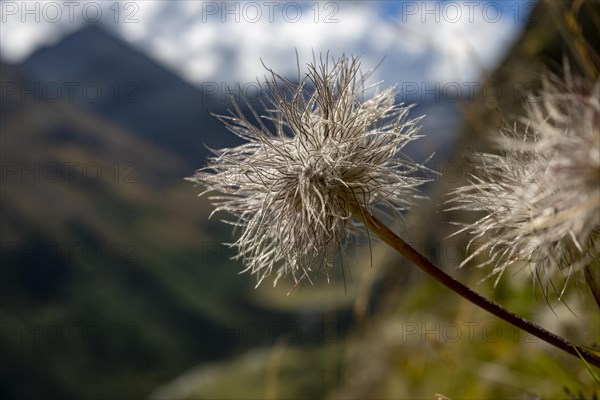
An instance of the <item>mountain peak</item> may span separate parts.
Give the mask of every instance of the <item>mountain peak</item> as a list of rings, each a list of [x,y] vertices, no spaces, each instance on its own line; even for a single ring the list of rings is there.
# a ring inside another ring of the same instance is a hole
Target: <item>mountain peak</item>
[[[133,46],[98,26],[88,26],[69,35],[54,45],[41,49],[28,58],[21,66],[31,80],[31,85],[56,85],[63,93],[62,100],[72,102],[88,111],[95,112],[126,127],[129,131],[156,145],[177,155],[186,164],[186,173],[190,173],[201,166],[208,153],[204,144],[214,148],[229,146],[240,142],[235,136],[228,133],[215,118],[210,117],[208,111],[220,109],[220,105],[197,88],[185,82],[177,75],[164,67]]]

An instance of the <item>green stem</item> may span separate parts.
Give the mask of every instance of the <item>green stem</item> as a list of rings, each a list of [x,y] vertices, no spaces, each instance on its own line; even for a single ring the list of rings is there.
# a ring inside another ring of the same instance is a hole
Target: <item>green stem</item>
[[[350,206],[353,215],[365,224],[375,234],[422,270],[442,284],[465,299],[505,321],[570,354],[584,359],[589,363],[600,368],[600,356],[594,354],[582,347],[573,344],[561,337],[554,334],[506,309],[499,304],[492,301],[472,290],[443,271],[414,249],[389,229],[367,210],[355,204]]]

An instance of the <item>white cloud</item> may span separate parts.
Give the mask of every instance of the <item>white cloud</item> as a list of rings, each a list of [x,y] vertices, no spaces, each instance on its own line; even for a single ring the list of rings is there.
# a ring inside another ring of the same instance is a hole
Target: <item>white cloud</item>
[[[518,32],[517,26],[508,17],[497,21],[492,20],[482,13],[474,12],[470,15],[466,13],[467,7],[459,14],[441,13],[442,17],[437,20],[431,16],[421,13],[403,17],[400,28],[413,37],[420,46],[422,51],[416,51],[407,45],[407,52],[414,54],[420,54],[425,48],[430,54],[431,59],[426,68],[425,79],[431,81],[441,82],[466,81],[476,79],[483,70],[491,68],[501,55],[506,47]]]
[[[183,71],[182,69],[183,76],[192,82],[201,82],[205,81],[206,76],[214,76],[218,74],[218,69],[220,61],[216,56],[215,53],[201,53],[191,58],[190,57],[189,61],[182,65]]]
[[[58,41],[66,34],[79,28],[81,22],[75,19],[69,24],[62,23],[63,19],[68,21],[69,16],[68,12],[57,5],[58,3],[50,1],[38,1],[34,2],[0,2],[0,56],[4,59],[15,62],[21,61],[40,47],[50,45]]]
[[[134,2],[120,1],[116,10],[113,2],[102,2],[102,24],[136,45],[142,47],[152,56],[195,84],[206,81],[249,82],[266,74],[260,60],[282,74],[294,76],[297,72],[295,50],[299,53],[301,66],[312,59],[313,52],[318,55],[329,50],[333,56],[355,54],[363,55],[363,66],[373,67],[386,55],[386,60],[374,76],[374,80],[385,79],[390,84],[399,81],[415,81],[444,82],[476,79],[481,67],[490,68],[518,30],[518,26],[506,19],[491,23],[480,12],[468,16],[464,7],[460,18],[450,9],[433,16],[424,11],[433,9],[431,3],[423,3],[420,10],[407,12],[394,22],[379,9],[366,2],[304,3],[300,15],[296,6],[291,3],[267,2],[252,2],[259,7],[260,19],[251,3],[229,3],[226,7],[235,13],[228,13],[222,2],[176,1],[148,1]],[[22,23],[18,15],[3,15],[2,33],[0,37],[1,57],[11,61],[20,61],[41,45],[50,43],[84,23],[80,11],[74,23],[64,18],[56,23]],[[326,17],[337,22],[325,23]]]
[[[193,26],[183,32],[181,37],[191,51],[195,51],[209,49],[218,41],[218,34],[217,30],[210,26],[203,24],[200,24]]]

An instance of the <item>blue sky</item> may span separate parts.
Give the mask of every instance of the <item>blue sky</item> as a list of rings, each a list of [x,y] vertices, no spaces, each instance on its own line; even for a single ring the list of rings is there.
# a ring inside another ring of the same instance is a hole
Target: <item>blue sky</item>
[[[527,14],[536,2],[515,0],[493,1],[409,1],[355,2],[329,1],[314,2],[255,1],[237,2],[191,1],[90,1],[67,7],[64,2],[41,1],[28,3],[7,1],[1,3],[0,57],[5,61],[19,62],[41,46],[52,44],[89,21],[101,25],[143,51],[193,84],[201,86],[209,82],[250,84],[265,73],[261,61],[282,74],[296,76],[296,50],[302,65],[311,60],[313,52],[319,54],[329,51],[331,55],[361,55],[364,68],[373,67],[386,58],[374,76],[374,80],[384,80],[390,84],[441,84],[476,81],[482,71],[493,68],[523,27]]]

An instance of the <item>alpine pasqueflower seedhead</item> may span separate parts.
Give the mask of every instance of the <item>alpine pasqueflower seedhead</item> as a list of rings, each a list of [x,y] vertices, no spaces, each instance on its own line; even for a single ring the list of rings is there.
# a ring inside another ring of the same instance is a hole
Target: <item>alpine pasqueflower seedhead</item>
[[[425,178],[410,176],[423,168],[401,153],[403,146],[417,138],[419,118],[410,120],[406,117],[410,108],[395,102],[395,89],[377,90],[370,99],[365,100],[365,81],[372,72],[362,75],[358,58],[349,59],[343,56],[337,60],[326,59],[308,65],[308,73],[296,84],[272,71],[263,88],[266,96],[264,115],[260,115],[246,98],[247,114],[232,96],[233,108],[228,115],[216,115],[230,131],[247,142],[236,147],[215,150],[206,167],[199,170],[190,180],[206,187],[204,193],[217,192],[209,198],[218,211],[224,211],[236,218],[231,223],[241,228],[241,236],[233,245],[239,251],[235,259],[242,259],[246,270],[257,275],[258,285],[268,276],[275,272],[274,285],[282,277],[292,275],[296,284],[308,277],[312,268],[317,266],[328,274],[336,254],[361,227],[352,217],[351,207],[357,206],[401,217],[401,212],[410,206]]]
[[[508,266],[520,261],[533,266],[536,280],[540,282],[546,296],[550,288],[557,289],[560,299],[572,275],[590,263],[598,263],[600,252],[600,83],[592,84],[572,79],[567,73],[566,83],[555,77],[545,78],[539,99],[532,99],[524,126],[514,126],[503,131],[503,137],[499,140],[500,154],[476,154],[476,174],[472,175],[468,185],[458,188],[452,193],[449,202],[455,204],[448,210],[461,210],[481,212],[483,216],[472,224],[457,224],[463,227],[456,233],[467,232],[473,236],[467,248],[476,248],[461,266],[478,256],[486,259],[477,266],[488,266],[492,268],[491,274],[500,277]],[[555,285],[552,278],[562,275],[563,287]]]

